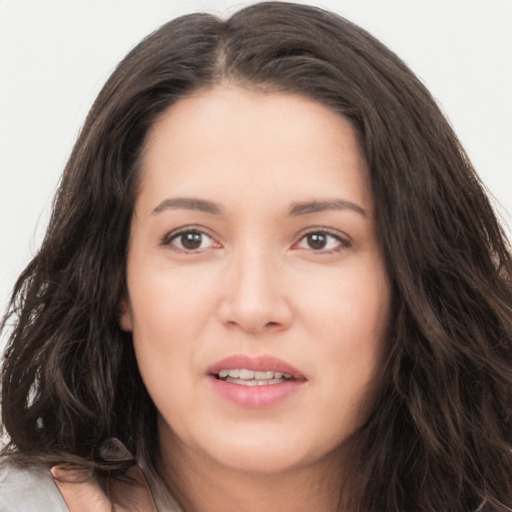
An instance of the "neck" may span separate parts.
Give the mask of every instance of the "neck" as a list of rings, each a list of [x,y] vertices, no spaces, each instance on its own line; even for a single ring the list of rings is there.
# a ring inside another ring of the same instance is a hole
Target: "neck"
[[[296,467],[276,473],[268,473],[244,471],[224,466],[202,454],[190,450],[174,437],[166,435],[160,438],[161,448],[160,475],[185,512],[258,512],[270,510],[292,510],[296,512],[339,511],[342,491],[341,454],[330,455],[314,463]]]

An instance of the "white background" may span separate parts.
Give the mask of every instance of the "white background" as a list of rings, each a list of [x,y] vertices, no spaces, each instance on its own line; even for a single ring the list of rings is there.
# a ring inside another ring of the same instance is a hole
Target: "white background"
[[[107,77],[126,52],[148,33],[175,16],[198,10],[227,15],[250,2],[184,0],[180,1],[48,0],[0,0],[0,310],[4,311],[14,280],[35,252],[44,233],[55,187],[89,107]],[[404,59],[430,89],[451,121],[485,183],[502,207],[501,215],[511,226],[512,197],[512,0],[320,0],[312,3],[337,12],[370,31]]]

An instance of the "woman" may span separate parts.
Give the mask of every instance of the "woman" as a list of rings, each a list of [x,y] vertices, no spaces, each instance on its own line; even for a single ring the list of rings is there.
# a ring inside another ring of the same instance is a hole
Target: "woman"
[[[310,7],[270,1],[243,9],[224,22],[205,13],[179,18],[162,27],[129,53],[110,78],[94,104],[66,168],[43,247],[18,280],[10,309],[16,320],[6,355],[2,383],[2,418],[10,439],[2,472],[4,503],[20,506],[19,485],[30,485],[38,507],[66,507],[49,474],[49,469],[70,510],[181,510],[339,510],[370,511],[511,510],[512,504],[510,425],[512,377],[511,263],[508,244],[465,153],[428,92],[399,59],[367,33],[338,16]]]

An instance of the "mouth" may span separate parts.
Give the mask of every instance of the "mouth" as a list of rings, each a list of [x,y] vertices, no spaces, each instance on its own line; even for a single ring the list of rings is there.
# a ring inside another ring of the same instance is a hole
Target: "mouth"
[[[228,368],[220,370],[217,374],[214,375],[216,379],[235,384],[247,386],[252,386],[273,385],[278,384],[296,379],[290,374],[277,371],[268,370],[264,371],[257,371],[246,369],[226,369]]]
[[[294,380],[307,380],[305,376],[297,369],[288,363],[278,358],[268,355],[263,355],[255,357],[240,354],[228,357],[219,361],[206,370],[208,374],[218,379],[238,384],[252,386],[272,384],[277,384]]]
[[[208,369],[208,374],[214,389],[219,396],[238,406],[255,409],[272,407],[284,402],[303,388],[308,379],[298,370],[289,364],[272,356],[266,356],[253,357],[242,355],[237,355],[229,357],[218,362]]]

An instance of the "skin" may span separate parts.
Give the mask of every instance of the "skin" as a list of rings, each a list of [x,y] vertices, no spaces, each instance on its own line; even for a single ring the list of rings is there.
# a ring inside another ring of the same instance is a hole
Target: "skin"
[[[144,155],[141,182],[132,223],[127,268],[128,297],[123,307],[120,327],[132,333],[141,376],[158,410],[163,478],[187,511],[335,510],[340,497],[340,467],[348,467],[350,440],[369,415],[378,385],[385,352],[390,309],[390,288],[376,232],[373,201],[366,166],[349,122],[323,105],[301,96],[281,93],[259,93],[225,84],[189,96],[170,107],[153,126]],[[297,368],[306,380],[299,390],[272,407],[248,408],[229,402],[214,390],[207,369],[219,360],[236,354],[274,356]],[[173,204],[175,198],[192,198],[215,203],[218,212],[197,210],[194,204]],[[190,250],[180,233],[194,229],[200,245]],[[311,208],[289,214],[295,204],[324,201],[324,208]]]

